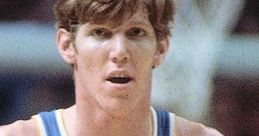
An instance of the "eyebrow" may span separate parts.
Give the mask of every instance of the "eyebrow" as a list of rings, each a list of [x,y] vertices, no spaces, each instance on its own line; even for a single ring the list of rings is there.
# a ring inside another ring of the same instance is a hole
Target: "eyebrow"
[[[147,22],[148,21],[144,21],[132,20],[134,21],[130,21],[129,24],[130,25],[134,27],[135,26],[143,27],[144,28],[148,30],[154,29],[154,28],[152,24]]]
[[[144,27],[148,29],[153,28],[153,27],[151,23],[148,23],[148,21],[143,21],[133,20],[129,22],[128,21],[128,25],[133,26],[140,26]],[[108,25],[102,24],[101,25],[97,24],[90,24],[90,29],[93,28],[99,27],[109,29],[109,27]],[[114,29],[119,26],[113,26],[111,27],[110,28]]]
[[[146,21],[132,21],[131,20],[130,25],[137,25],[146,27],[150,28],[150,25],[152,28],[152,25],[147,23]]]

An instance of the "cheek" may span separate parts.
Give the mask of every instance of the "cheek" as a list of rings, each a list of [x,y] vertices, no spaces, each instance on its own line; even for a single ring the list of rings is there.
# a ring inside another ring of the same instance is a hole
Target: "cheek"
[[[154,41],[148,40],[144,40],[144,41],[137,43],[136,46],[137,47],[136,51],[133,52],[137,54],[135,55],[139,57],[137,58],[147,63],[151,63],[149,62],[152,61],[154,58],[157,47],[156,46],[156,42]],[[133,56],[135,56],[134,54]]]
[[[137,68],[140,74],[143,74],[151,71],[154,61],[156,49],[156,45],[155,42],[150,41],[146,41],[140,44],[135,46],[137,47],[134,52],[133,50],[132,57],[133,55],[133,61]]]
[[[78,54],[77,58],[78,62],[78,66],[79,64],[83,69],[91,71],[97,71],[101,70],[101,69],[105,63],[105,59],[106,55],[104,46],[101,45],[105,44],[100,42],[95,42],[91,40],[86,40],[82,42],[80,43],[82,44],[77,44]]]

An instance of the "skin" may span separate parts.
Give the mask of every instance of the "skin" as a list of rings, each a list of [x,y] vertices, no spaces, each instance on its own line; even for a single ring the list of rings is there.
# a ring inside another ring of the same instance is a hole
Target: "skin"
[[[116,135],[141,136],[150,135],[152,128],[150,127],[152,124],[150,112],[150,100],[152,71],[152,67],[160,64],[164,58],[168,47],[168,39],[157,41],[154,29],[148,19],[146,11],[138,10],[131,18],[126,20],[120,25],[116,27],[108,23],[99,25],[87,23],[79,26],[74,43],[70,41],[70,34],[64,29],[57,30],[57,44],[61,55],[67,63],[74,65],[75,86],[76,98],[76,105],[68,109],[64,112],[65,119],[64,121],[68,134],[75,135],[108,135],[118,136]],[[115,84],[106,80],[111,76],[129,76],[132,80],[126,84]],[[76,129],[70,126],[74,126]]]
[[[109,136],[151,136],[153,132],[151,115],[150,110],[150,101],[152,70],[152,66],[158,66],[164,59],[168,46],[168,39],[166,38],[157,42],[153,27],[148,20],[146,11],[139,10],[132,18],[126,20],[119,26],[115,27],[110,24],[105,24],[97,25],[88,23],[78,26],[75,41],[70,40],[71,34],[64,29],[58,29],[56,36],[56,41],[61,55],[67,63],[74,65],[74,69],[76,100],[75,105],[63,111],[63,120],[68,136],[98,136],[102,135]],[[178,136],[223,136],[219,132],[214,129],[206,127],[201,124],[188,121],[176,115],[175,120],[174,134]],[[0,126],[0,136],[15,136],[18,134],[21,136],[35,136],[40,135],[36,120],[34,118],[24,121],[18,121],[10,125],[4,126]],[[126,84],[121,85],[113,84],[106,80],[111,75],[119,75],[130,76],[133,80]]]

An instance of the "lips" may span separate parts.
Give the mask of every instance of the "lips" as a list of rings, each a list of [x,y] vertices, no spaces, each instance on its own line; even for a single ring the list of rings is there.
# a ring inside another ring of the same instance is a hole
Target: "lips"
[[[129,74],[128,72],[124,71],[114,71],[110,73],[106,79],[108,81],[114,84],[126,84],[132,81],[133,79]]]
[[[108,79],[107,80],[113,83],[120,84],[124,84],[129,83],[132,79],[129,77],[112,77]]]

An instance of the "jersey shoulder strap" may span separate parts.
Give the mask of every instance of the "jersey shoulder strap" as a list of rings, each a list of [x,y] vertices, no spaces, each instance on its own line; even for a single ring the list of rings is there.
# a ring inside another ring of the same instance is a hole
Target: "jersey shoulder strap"
[[[166,111],[160,111],[156,110],[157,116],[157,136],[174,136],[174,114]]]
[[[55,116],[55,111],[50,111],[52,112],[43,112],[39,114],[42,119],[42,121],[44,125],[45,130],[48,136],[61,136],[59,132],[59,128],[57,123],[56,114]]]
[[[41,126],[42,128],[40,129],[44,129],[41,131],[44,131],[43,135],[46,136],[61,136],[60,133],[60,132],[57,121],[55,113],[55,111],[50,111],[52,112],[42,112],[38,114],[38,118],[40,118],[41,122]]]

